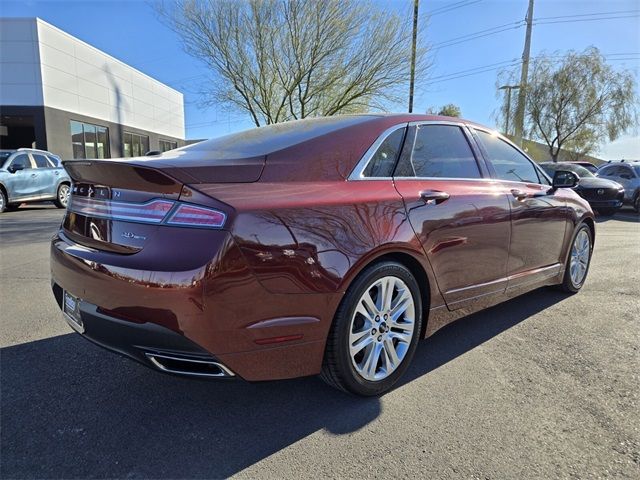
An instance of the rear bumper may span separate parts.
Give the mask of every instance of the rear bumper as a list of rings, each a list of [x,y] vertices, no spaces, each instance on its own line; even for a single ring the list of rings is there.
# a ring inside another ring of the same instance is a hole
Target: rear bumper
[[[169,373],[191,376],[225,378],[235,377],[234,372],[196,344],[185,337],[165,327],[152,323],[137,324],[112,317],[101,312],[97,306],[82,300],[79,306],[83,327],[81,332],[72,321],[66,320],[73,329],[80,332],[84,338],[108,350],[118,353],[154,369]],[[53,293],[58,305],[62,310],[63,289],[53,281],[52,286]]]
[[[91,250],[70,242],[61,232],[51,240],[51,270],[53,291],[60,307],[64,289],[81,300],[81,314],[85,327],[84,336],[90,341],[156,369],[168,371],[157,364],[165,361],[159,355],[171,355],[218,364],[224,375],[209,375],[226,377],[234,375],[250,381],[284,379],[320,373],[326,336],[341,294],[276,295],[266,291],[251,272],[229,234],[220,230],[211,240],[219,252],[206,264],[193,270],[162,272],[139,269],[142,264],[153,264],[153,259],[144,257],[144,251],[133,255],[122,255]]]

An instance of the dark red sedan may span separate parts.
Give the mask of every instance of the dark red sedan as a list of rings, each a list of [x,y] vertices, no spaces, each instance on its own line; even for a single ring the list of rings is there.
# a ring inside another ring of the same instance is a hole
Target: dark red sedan
[[[373,395],[389,390],[405,371],[419,341],[453,320],[541,286],[558,284],[571,293],[580,290],[586,278],[595,235],[593,214],[587,202],[570,189],[578,181],[572,172],[557,171],[553,180],[508,140],[484,127],[458,119],[420,115],[365,115],[309,119],[259,128],[192,145],[160,155],[124,160],[69,161],[64,164],[74,182],[63,226],[51,242],[52,289],[68,323],[86,338],[161,371],[198,377],[240,377],[249,381],[279,379],[319,374],[332,385],[356,394]]]

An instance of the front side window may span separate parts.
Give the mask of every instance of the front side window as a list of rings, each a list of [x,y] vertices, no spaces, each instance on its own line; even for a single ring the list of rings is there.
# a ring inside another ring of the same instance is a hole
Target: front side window
[[[411,156],[402,159],[394,176],[405,177],[453,178],[481,178],[481,174],[473,153],[465,136],[460,127],[451,125],[423,125],[418,127]]]
[[[363,177],[391,177],[402,146],[405,132],[405,128],[399,128],[393,132],[384,140],[367,165],[363,173]]]
[[[536,168],[530,160],[509,144],[496,136],[480,130],[476,130],[477,135],[496,173],[497,178],[503,180],[531,183],[542,183]]]
[[[142,156],[146,154],[149,150],[149,137],[143,135],[137,134],[130,132],[124,132],[124,136],[123,151],[125,157],[133,157]]]
[[[74,159],[95,158],[102,159],[110,157],[108,128],[101,126],[70,120],[70,128]]]
[[[46,156],[41,154],[33,153],[32,156],[35,161],[36,165],[36,168],[53,168],[53,166],[50,162],[50,161]]]
[[[31,169],[32,167],[31,162],[27,154],[20,154],[13,158],[13,159],[10,166],[15,169],[20,169],[21,166],[22,168],[23,169]]]

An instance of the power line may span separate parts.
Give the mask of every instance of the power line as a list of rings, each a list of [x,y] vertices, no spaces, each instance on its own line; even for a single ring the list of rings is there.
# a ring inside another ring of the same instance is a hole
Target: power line
[[[534,19],[534,21],[543,20],[563,19],[568,18],[585,17],[592,16],[611,15],[640,13],[640,10],[627,10],[625,11],[599,12],[595,13],[581,14],[575,14],[558,16],[540,17]]]
[[[426,13],[427,16],[433,16],[449,12],[454,10],[472,5],[478,3],[483,0],[464,0],[455,3],[438,8]]]
[[[516,58],[509,60],[503,61],[485,65],[450,73],[437,76],[430,79],[430,83],[438,83],[459,78],[491,71],[516,65],[520,60]]]
[[[544,21],[534,20],[534,25],[545,25],[552,24],[571,23],[586,22],[591,21],[610,20],[615,19],[634,18],[640,16],[640,14],[635,14],[631,15],[625,15],[604,17],[584,18],[580,18],[564,20],[558,20]]]
[[[494,27],[453,38],[434,44],[432,47],[436,49],[444,48],[461,43],[496,34],[505,31],[519,28],[525,24],[524,19],[516,22],[512,22]]]

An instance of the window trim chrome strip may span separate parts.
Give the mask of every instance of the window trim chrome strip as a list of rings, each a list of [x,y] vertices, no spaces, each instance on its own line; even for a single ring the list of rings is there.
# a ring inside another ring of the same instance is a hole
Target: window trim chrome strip
[[[479,178],[456,178],[434,177],[364,177],[363,174],[373,156],[381,145],[392,133],[401,128],[418,127],[422,125],[446,125],[459,127],[464,130],[467,125],[462,121],[432,120],[420,120],[416,121],[405,122],[394,125],[383,131],[373,144],[368,149],[356,165],[347,179],[349,181],[357,181],[364,180],[371,181],[382,180],[386,181],[395,180],[465,180],[469,181],[488,180],[495,180],[497,179],[483,177]],[[463,131],[465,137],[468,135]],[[475,152],[472,151],[475,158]]]

